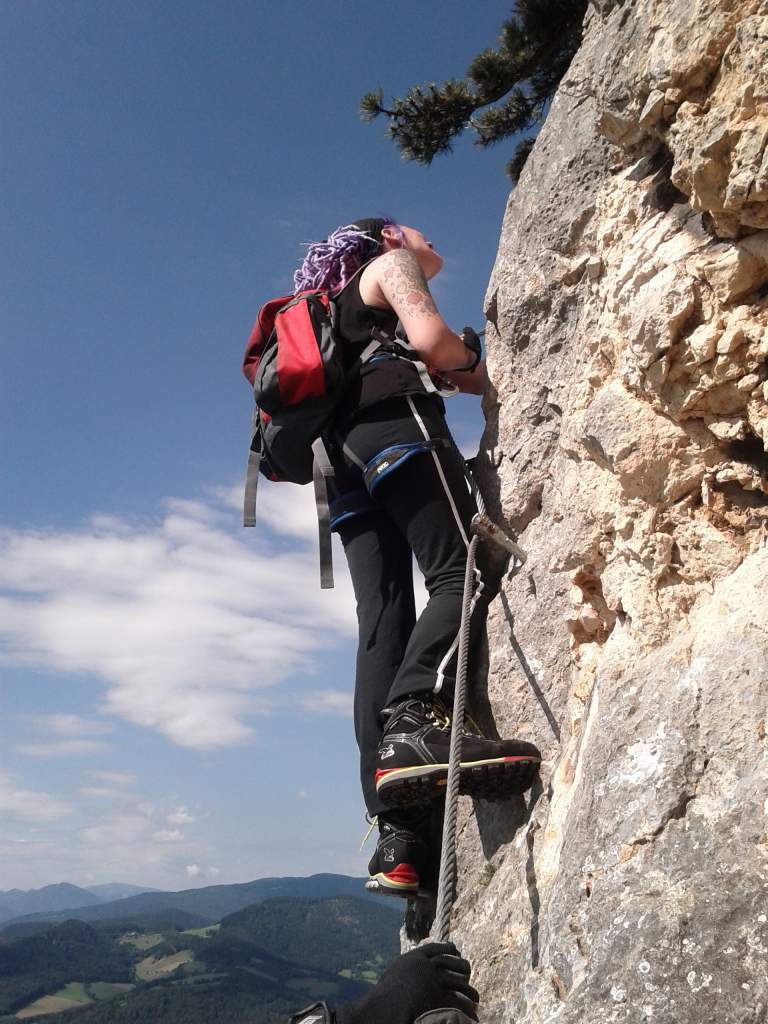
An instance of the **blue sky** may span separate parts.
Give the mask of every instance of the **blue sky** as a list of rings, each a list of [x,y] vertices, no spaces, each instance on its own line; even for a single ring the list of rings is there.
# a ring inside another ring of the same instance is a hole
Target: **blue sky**
[[[391,1],[388,5],[186,1],[109,3],[29,0],[3,6],[0,77],[2,258],[0,417],[0,890],[66,880],[83,885],[117,880],[170,888],[316,871],[363,873],[370,851],[358,852],[364,825],[350,712],[354,650],[354,609],[340,551],[335,592],[318,590],[312,500],[307,488],[262,487],[259,529],[243,531],[238,509],[251,399],[238,367],[257,306],[286,289],[304,243],[354,218],[385,213],[427,231],[447,262],[432,291],[450,324],[482,326],[482,303],[510,185],[503,174],[512,144],[483,152],[467,140],[429,169],[402,162],[381,121],[366,126],[356,113],[361,94],[380,85],[395,96],[412,84],[461,74],[478,50],[493,45],[510,5]],[[483,430],[478,401],[462,397],[449,402],[449,418],[459,442],[469,451]]]

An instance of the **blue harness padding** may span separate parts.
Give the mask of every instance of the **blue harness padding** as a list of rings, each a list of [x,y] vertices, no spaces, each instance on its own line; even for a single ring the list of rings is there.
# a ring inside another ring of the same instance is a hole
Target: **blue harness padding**
[[[361,488],[354,491],[344,493],[331,502],[330,509],[330,529],[335,532],[343,522],[351,518],[368,512],[377,510],[377,507],[366,490]]]
[[[432,451],[439,447],[447,447],[451,444],[447,439],[439,438],[389,446],[376,455],[366,464],[363,474],[365,489],[359,488],[337,496],[330,504],[330,529],[337,532],[339,526],[348,519],[374,511],[380,511],[380,506],[372,499],[373,492],[380,481],[396,470],[412,457],[421,453]]]
[[[439,438],[407,443],[403,443],[386,448],[371,459],[366,465],[363,477],[368,493],[372,495],[377,485],[385,478],[414,456],[426,452],[434,451],[437,447],[448,447],[450,443],[447,439]]]

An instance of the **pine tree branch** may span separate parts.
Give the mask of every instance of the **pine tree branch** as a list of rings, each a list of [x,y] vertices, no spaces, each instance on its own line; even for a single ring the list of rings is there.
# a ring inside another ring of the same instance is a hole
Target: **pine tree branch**
[[[464,80],[450,79],[442,85],[415,86],[402,98],[396,98],[388,109],[383,104],[383,89],[367,94],[361,102],[361,117],[370,122],[382,113],[388,118],[387,135],[394,140],[404,158],[428,165],[438,153],[451,152],[453,140],[468,126],[477,134],[476,144],[486,147],[511,135],[531,129],[542,120],[547,106],[579,45],[587,0],[517,0],[514,14],[502,25],[499,48],[484,50],[472,61]],[[530,139],[519,145],[510,167],[526,157],[532,144]],[[511,93],[505,104],[493,107]]]

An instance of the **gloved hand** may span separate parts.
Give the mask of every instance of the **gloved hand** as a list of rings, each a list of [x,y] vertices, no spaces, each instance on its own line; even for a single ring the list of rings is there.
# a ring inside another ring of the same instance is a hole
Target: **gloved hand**
[[[461,958],[453,943],[430,943],[399,957],[371,990],[360,1001],[339,1007],[335,1014],[336,1024],[412,1024],[423,1014],[443,1008],[461,1010],[472,1022],[477,1020],[476,1009],[480,996],[469,983],[471,968],[469,962]]]
[[[482,357],[482,353],[481,342],[479,337],[472,327],[466,326],[463,330],[461,336],[465,346],[474,354],[474,361],[464,368],[467,372],[474,372]]]
[[[461,1011],[454,1008],[446,1008],[429,1012],[417,1018],[415,1024],[474,1024],[473,1020]]]

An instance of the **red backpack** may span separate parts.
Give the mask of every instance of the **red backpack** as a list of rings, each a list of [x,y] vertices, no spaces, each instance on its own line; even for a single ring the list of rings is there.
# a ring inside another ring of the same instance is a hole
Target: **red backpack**
[[[256,405],[251,442],[251,455],[258,458],[260,472],[270,479],[303,484],[313,480],[312,443],[320,434],[333,413],[345,380],[345,375],[339,343],[334,331],[335,307],[328,292],[316,291],[272,299],[260,308],[243,360],[243,372],[253,386]],[[246,525],[253,525],[253,516],[246,511]]]
[[[342,291],[313,290],[272,299],[260,309],[244,355],[243,372],[253,386],[256,405],[253,415],[244,504],[244,526],[255,526],[257,486],[260,472],[271,480],[305,484],[313,480],[318,513],[321,580],[321,588],[333,588],[328,482],[335,475],[322,437],[348,384],[363,364],[384,346],[413,361],[426,391],[437,391],[425,367],[403,336],[390,337],[374,328],[371,341],[346,370],[343,357],[345,342],[337,328],[338,314],[337,301]]]
[[[318,290],[272,299],[260,309],[245,352],[242,370],[253,386],[256,405],[253,415],[244,504],[244,526],[255,526],[257,485],[260,472],[271,480],[304,484],[314,480],[320,539],[321,588],[333,587],[328,482],[333,472],[322,437],[349,379],[386,339],[372,341],[363,351],[350,370],[345,370],[342,353],[344,344],[336,329],[338,311],[334,300],[340,293]]]

